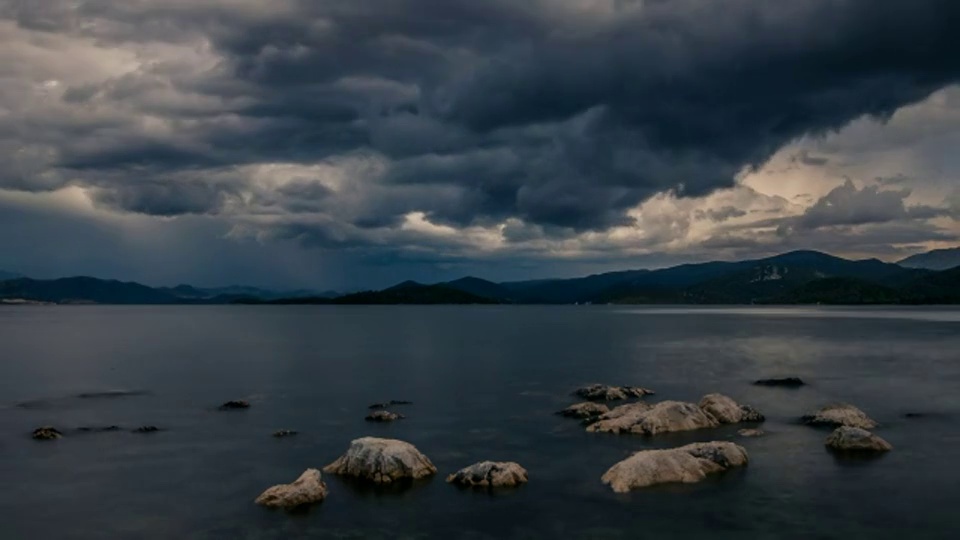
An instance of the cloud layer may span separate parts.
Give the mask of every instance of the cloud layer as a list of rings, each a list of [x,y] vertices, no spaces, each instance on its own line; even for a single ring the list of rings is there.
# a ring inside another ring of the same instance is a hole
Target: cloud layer
[[[945,224],[956,215],[943,200],[910,204],[911,186],[831,178],[835,190],[793,202],[743,183],[789,146],[800,144],[785,168],[828,170],[843,163],[809,144],[866,117],[881,126],[905,106],[922,103],[960,78],[960,4],[951,0],[813,0],[788,4],[751,0],[586,0],[564,1],[373,0],[362,2],[219,0],[50,0],[43,2],[0,1],[0,190],[35,192],[79,188],[100,213],[156,215],[158,225],[187,215],[219,222],[230,241],[293,242],[311,250],[355,250],[373,259],[407,257],[444,261],[510,257],[610,260],[663,250],[751,249],[777,241],[785,246],[826,229],[886,227],[898,245],[950,240]],[[910,177],[910,169],[880,171],[884,178]]]

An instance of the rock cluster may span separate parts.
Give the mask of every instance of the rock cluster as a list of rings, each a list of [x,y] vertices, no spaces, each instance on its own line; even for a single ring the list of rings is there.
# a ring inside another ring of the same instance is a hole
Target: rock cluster
[[[704,480],[707,475],[746,465],[748,461],[748,456],[744,447],[728,442],[692,443],[678,448],[641,451],[614,465],[600,479],[615,491],[621,493],[658,484],[673,483],[694,483]]]
[[[640,387],[628,386],[612,386],[600,384],[592,384],[576,389],[574,394],[584,399],[592,401],[609,401],[622,400],[630,398],[638,398],[654,394],[652,390]]]
[[[665,401],[653,404],[640,402],[619,406],[600,416],[596,422],[586,428],[590,432],[630,433],[646,435],[711,428],[724,424],[744,422],[758,422],[763,420],[763,416],[751,407],[739,404],[730,398],[720,394],[709,394],[703,398],[699,404],[675,401]]]

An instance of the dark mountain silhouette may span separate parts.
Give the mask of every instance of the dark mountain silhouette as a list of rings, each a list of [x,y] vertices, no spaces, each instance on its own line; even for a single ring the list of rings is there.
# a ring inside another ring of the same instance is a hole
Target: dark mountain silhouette
[[[940,249],[914,255],[906,258],[897,263],[901,266],[911,268],[919,268],[933,270],[946,270],[960,266],[960,247],[956,248]]]
[[[592,275],[581,278],[496,283],[473,276],[434,285],[405,281],[380,291],[367,291],[338,296],[307,291],[275,292],[252,287],[199,288],[188,285],[165,288],[153,288],[137,283],[81,277],[46,280],[19,278],[0,281],[0,301],[21,301],[65,303],[150,304],[212,304],[221,303],[294,304],[458,304],[529,303],[567,304],[571,303],[696,304],[809,304],[915,304],[960,303],[960,268],[942,271],[908,268],[874,259],[849,260],[814,251],[796,251],[767,258],[743,261],[690,264],[655,270],[633,270]]]

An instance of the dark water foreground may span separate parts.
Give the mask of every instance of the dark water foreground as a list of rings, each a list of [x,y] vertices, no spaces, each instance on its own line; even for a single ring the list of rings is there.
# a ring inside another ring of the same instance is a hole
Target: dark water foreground
[[[220,307],[3,307],[0,316],[0,538],[517,538],[959,538],[960,522],[960,310],[630,309],[607,307]],[[695,400],[717,390],[766,413],[766,438],[737,439],[735,426],[649,439],[586,433],[578,423],[551,414],[574,400],[566,394],[577,385],[591,381],[649,386],[663,399]],[[252,501],[266,486],[294,480],[306,467],[322,467],[342,453],[352,439],[366,434],[410,440],[434,461],[442,474],[405,490],[379,491],[326,475],[330,498],[307,512],[294,515],[257,508]],[[750,467],[694,485],[661,487],[619,496],[599,482],[603,471],[635,450],[713,439],[738,441],[750,452]],[[854,403],[884,425],[875,431],[896,447],[889,455],[870,461],[838,460],[822,446],[827,432],[795,424],[800,414],[835,399]],[[444,474],[482,459],[518,461],[530,471],[530,485],[498,495],[456,489],[442,482]],[[407,398],[416,404],[397,408],[409,418],[391,425],[365,423],[368,403]],[[812,384],[796,390],[751,386],[755,378],[796,374]],[[63,440],[38,442],[28,438],[31,428],[50,423],[67,432]],[[250,399],[250,410],[221,412],[215,406],[229,399]],[[112,425],[124,430],[76,434],[75,427]],[[269,434],[282,427],[301,431],[296,437],[275,440]],[[133,435],[129,430],[148,423],[166,431]]]

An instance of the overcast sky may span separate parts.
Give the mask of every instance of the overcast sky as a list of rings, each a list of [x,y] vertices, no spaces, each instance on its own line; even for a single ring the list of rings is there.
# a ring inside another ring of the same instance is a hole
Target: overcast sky
[[[494,279],[558,276],[704,260],[760,256],[801,248],[892,260],[929,248],[956,246],[960,233],[960,2],[954,0],[393,0],[0,0],[0,269],[41,277],[86,274],[164,284],[249,284],[340,289],[384,285],[409,278],[432,282],[472,274]]]

